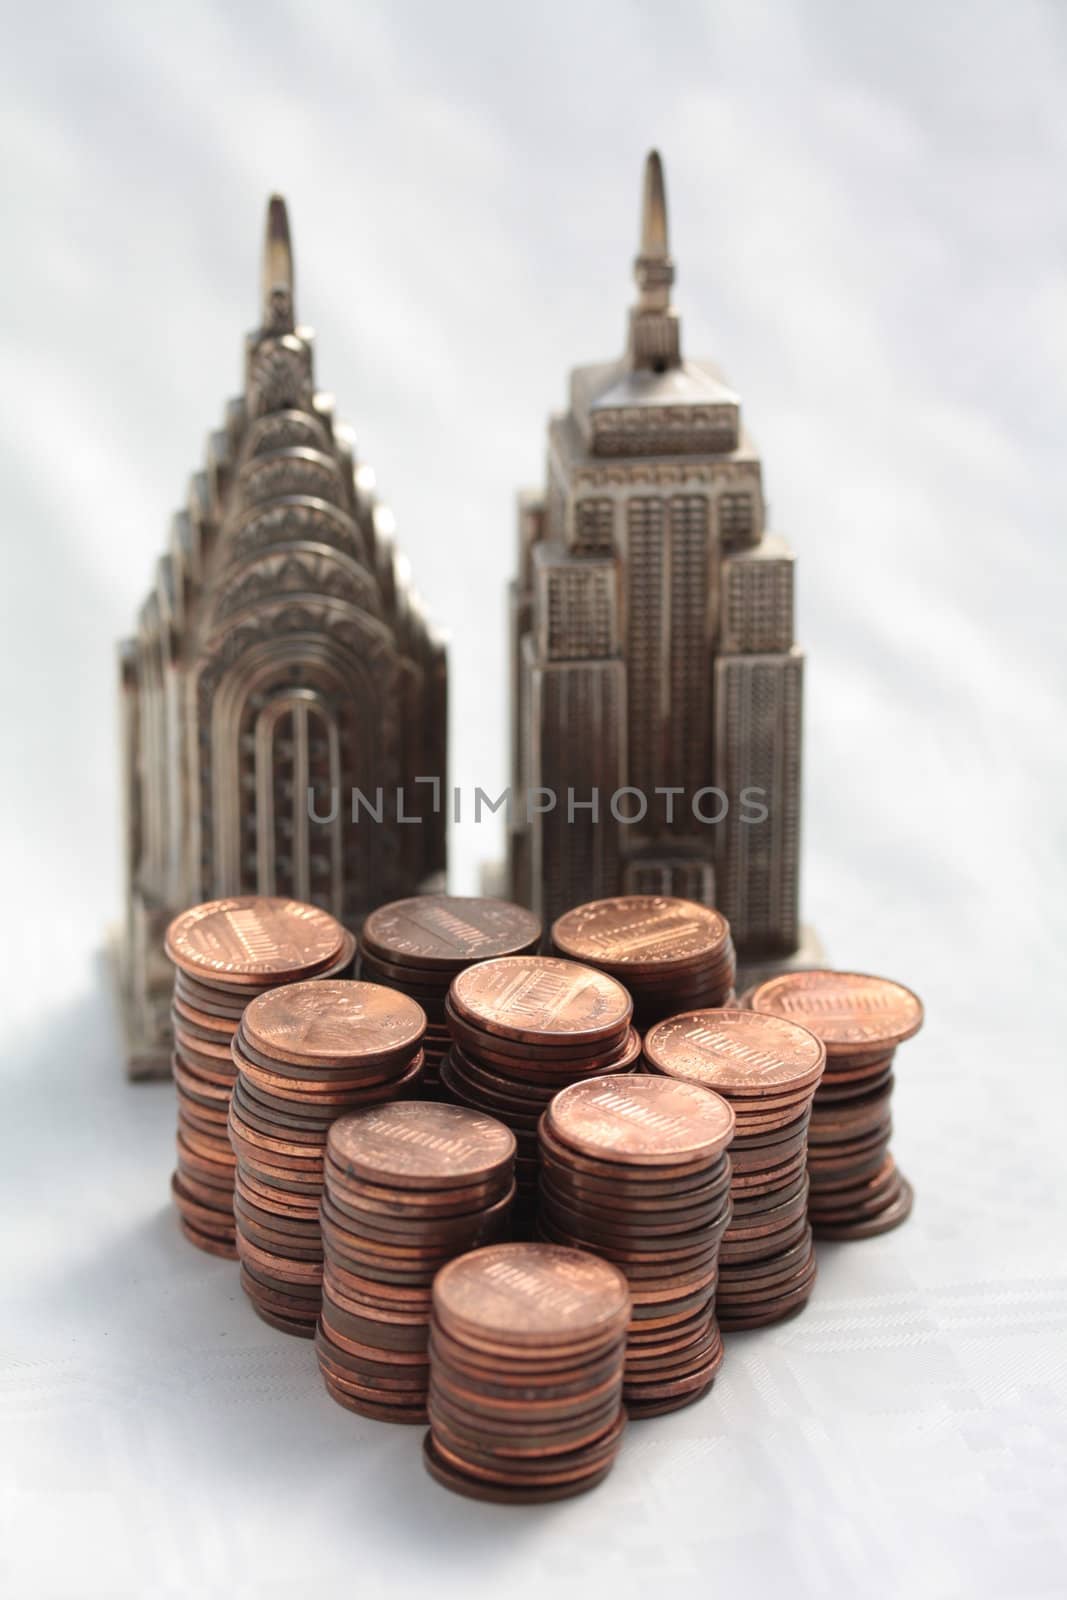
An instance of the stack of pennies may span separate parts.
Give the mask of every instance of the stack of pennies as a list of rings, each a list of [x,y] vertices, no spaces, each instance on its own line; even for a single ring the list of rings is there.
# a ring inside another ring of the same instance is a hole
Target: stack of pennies
[[[621,1404],[624,1355],[630,1303],[626,1280],[611,1264],[587,1253],[540,1243],[511,1243],[486,1247],[455,1259],[434,1279],[430,1345],[429,1431],[424,1442],[424,1461],[431,1474],[446,1487],[472,1498],[514,1504],[558,1500],[589,1489],[605,1477],[615,1458],[627,1415]]]
[[[568,1084],[591,1076],[632,1071],[640,1058],[640,1038],[631,1023],[632,1003],[628,992],[614,979],[591,968],[565,960],[531,955],[496,959],[470,967],[452,981],[445,1008],[454,1043],[441,1065],[441,1088],[450,1100],[497,1116],[511,1128],[517,1138],[515,1232],[520,1235],[532,1229],[537,1207],[538,1120],[554,1094]]]
[[[411,1100],[399,1101],[342,1116],[329,1129],[321,1212],[324,1265],[321,1315],[315,1338],[319,1364],[329,1394],[348,1409],[383,1420],[425,1422],[431,1287],[436,1271],[457,1255],[508,1236],[509,1210],[514,1192],[515,1137],[499,1120],[453,1105]]]
[[[427,1098],[437,1098],[440,1063],[452,1043],[443,1007],[450,983],[458,973],[474,963],[492,958],[537,951],[542,935],[542,921],[529,910],[506,901],[485,897],[464,897],[440,894],[420,896],[392,902],[373,911],[365,920],[360,935],[361,977],[402,990],[421,1005],[428,1018],[424,1045],[425,1061],[421,1092]]]
[[[172,1013],[174,1040],[172,1067],[178,1095],[177,1168],[172,1179],[172,1193],[183,1233],[199,1249],[229,1258],[236,1257],[233,1209],[234,1159],[227,1132],[228,1105],[235,1075],[230,1046],[247,1003],[270,989],[296,980],[344,975],[351,967],[356,941],[331,915],[317,908],[283,898],[247,896],[214,901],[194,907],[173,919],[166,933],[165,950],[176,968]]]
[[[826,1047],[827,1068],[815,1096],[808,1142],[809,1218],[819,1238],[857,1239],[884,1233],[904,1222],[913,1207],[913,1191],[889,1152],[894,1053],[898,1045],[918,1032],[923,1022],[923,1006],[915,994],[895,981],[861,974],[829,971],[806,971],[784,975],[760,984],[750,1000],[754,1011],[792,1019],[818,1035]]]
[[[539,1232],[546,1241],[587,1249],[613,1262],[628,1278],[633,1307],[626,1354],[623,1396],[630,1417],[675,1410],[699,1398],[711,1387],[724,1355],[715,1313],[718,1251],[730,1217],[730,1158],[726,1153],[734,1133],[734,1112],[726,1101],[710,1091],[662,1076],[597,1077],[557,1093],[542,1119],[540,1131],[542,1166]]]
[[[416,1092],[421,1066],[421,1040],[426,1020],[414,1000],[379,986],[347,979],[289,985],[258,997],[246,1009],[231,1047],[237,1074],[230,1101],[229,1134],[236,1160],[234,1212],[242,1284],[262,1320],[291,1333],[312,1337],[320,1309],[323,1251],[319,1214],[327,1139],[331,1123],[343,1113]]]
[[[643,1046],[648,1069],[714,1091],[732,1104],[737,1124],[730,1149],[732,1218],[720,1246],[716,1317],[723,1332],[767,1325],[801,1309],[811,1295],[816,1273],[814,1246],[807,1214],[807,1138],[812,1101],[825,1066],[824,1046],[812,1032],[791,1022],[735,1008],[690,1012],[663,1021],[650,1030]]]
[[[624,982],[634,1000],[634,1023],[643,1031],[660,1019],[686,1010],[725,1005],[732,1001],[736,970],[736,959],[728,922],[718,911],[687,899],[637,894],[589,902],[565,913],[552,925],[552,947],[557,954],[592,965]]]

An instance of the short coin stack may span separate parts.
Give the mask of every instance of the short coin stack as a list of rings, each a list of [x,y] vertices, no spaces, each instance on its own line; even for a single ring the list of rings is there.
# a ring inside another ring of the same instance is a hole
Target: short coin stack
[[[728,922],[719,912],[691,900],[651,895],[630,895],[590,902],[565,913],[552,926],[552,944],[556,954],[587,963],[624,982],[634,999],[635,1023],[642,1031],[661,1019],[681,1011],[727,1004],[731,1001],[736,972],[736,960]]]
[[[230,1045],[248,1002],[280,984],[300,979],[341,975],[349,969],[355,952],[355,939],[331,915],[317,908],[283,898],[246,896],[214,901],[193,908],[174,919],[167,930],[165,949],[176,969],[172,1012],[175,1040],[172,1068],[178,1096],[177,1169],[172,1179],[172,1192],[184,1235],[201,1250],[231,1258],[236,1256],[233,1204],[234,1157],[227,1133],[228,1106],[235,1075]]]
[[[287,1332],[312,1336],[320,1309],[323,1250],[319,1214],[329,1125],[342,1113],[415,1092],[421,1067],[420,1043],[426,1020],[415,1001],[379,986],[347,979],[295,984],[263,995],[247,1006],[231,1049],[238,1074],[230,1101],[229,1132],[236,1159],[234,1210],[242,1283],[260,1317]]]
[[[769,980],[756,989],[751,1002],[754,1011],[789,1018],[816,1033],[826,1046],[827,1067],[815,1096],[808,1145],[809,1217],[818,1235],[830,1239],[859,1239],[888,1231],[907,1219],[913,1205],[913,1191],[889,1152],[895,1047],[918,1032],[924,1018],[921,1002],[910,990],[890,980],[854,973],[808,970]]]
[[[723,1346],[714,1313],[719,1245],[730,1219],[730,1160],[726,1153],[734,1132],[734,1114],[728,1102],[707,1090],[662,1076],[600,1077],[560,1091],[543,1116],[540,1133],[542,1159],[540,1233],[548,1241],[591,1250],[616,1264],[628,1278],[633,1307],[627,1347],[623,1396],[630,1416],[672,1411],[697,1399],[709,1389],[722,1362]]]
[[[542,921],[527,909],[495,898],[427,895],[392,902],[370,913],[361,930],[361,977],[399,989],[419,1003],[429,1019],[424,1044],[425,1061],[421,1093],[432,1098],[437,1088],[440,1063],[452,1043],[443,1007],[451,979],[471,964],[491,958],[536,951],[542,936]]]
[[[749,1011],[731,1008],[686,1013],[659,1023],[646,1036],[644,1050],[649,1069],[714,1091],[732,1104],[737,1122],[730,1151],[732,1218],[720,1246],[717,1315],[723,1332],[768,1324],[801,1309],[809,1297],[817,1274],[812,1234],[807,1217],[807,1137],[812,1101],[824,1068],[825,1052],[820,1040],[803,1027]]]
[[[492,960],[467,969],[452,982],[445,1010],[455,1043],[441,1066],[441,1085],[450,1100],[496,1115],[514,1131],[518,1144],[515,1232],[530,1230],[536,1212],[538,1165],[537,1127],[541,1114],[557,1090],[585,1077],[633,1070],[640,1056],[640,1039],[631,1024],[632,1002],[626,990],[613,979],[589,967],[549,957],[525,956]]]
[[[425,1421],[429,1369],[427,1351],[432,1279],[439,1268],[458,1254],[506,1237],[513,1191],[514,1137],[500,1121],[457,1106],[408,1099],[342,1116],[329,1130],[320,1221],[325,1255],[321,1317],[316,1336],[319,1364],[328,1391],[341,1404],[364,1415],[399,1422]]]
[[[610,1264],[586,1253],[542,1244],[502,1244],[468,1253],[443,1268],[434,1281],[430,1349],[429,1429],[423,1456],[430,1473],[446,1486],[469,1497],[506,1503],[527,1503],[561,1499],[592,1487],[610,1471],[626,1420],[621,1401],[625,1340],[630,1308],[626,1279]]]

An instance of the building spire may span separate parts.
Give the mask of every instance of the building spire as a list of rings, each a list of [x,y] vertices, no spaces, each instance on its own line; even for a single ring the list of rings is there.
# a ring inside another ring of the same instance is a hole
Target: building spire
[[[292,332],[294,325],[294,268],[288,214],[284,197],[274,193],[270,198],[267,211],[262,262],[262,311],[264,331],[278,334]]]
[[[633,368],[661,371],[680,363],[678,317],[671,304],[671,290],[674,280],[674,264],[669,251],[668,220],[665,182],[661,157],[656,149],[647,155],[644,169],[640,249],[633,265],[639,295],[630,317],[629,359]]]

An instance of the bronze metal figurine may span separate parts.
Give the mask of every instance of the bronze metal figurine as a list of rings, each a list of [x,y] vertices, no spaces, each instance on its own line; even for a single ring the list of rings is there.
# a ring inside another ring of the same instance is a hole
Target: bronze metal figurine
[[[210,437],[205,468],[194,475],[133,637],[120,647],[128,895],[121,964],[131,1076],[148,1076],[168,1070],[171,973],[163,951],[163,932],[175,913],[196,902],[253,892],[314,903],[354,928],[372,907],[438,881],[445,865],[444,813],[425,777],[445,782],[446,658],[394,548],[392,515],[375,497],[372,472],[356,458],[352,436],[335,422],[331,399],[313,388],[312,333],[295,323],[293,262],[285,203],[276,196],[269,203],[264,253],[262,324],[247,342],[244,394],[227,407],[223,428]]]
[[[653,151],[645,167],[642,229],[627,353],[619,363],[578,368],[571,377],[569,410],[549,423],[546,492],[520,497],[519,571],[511,590],[514,814],[509,841],[510,893],[550,922],[572,906],[622,893],[680,896],[716,906],[727,916],[741,960],[762,965],[802,959],[798,891],[803,656],[793,640],[793,555],[783,541],[766,534],[760,459],[741,425],[739,399],[709,363],[684,359],[671,291],[673,277],[662,161]]]

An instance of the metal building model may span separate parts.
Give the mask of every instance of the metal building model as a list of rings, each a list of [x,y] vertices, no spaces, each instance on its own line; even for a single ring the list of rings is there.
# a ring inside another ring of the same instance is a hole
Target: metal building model
[[[443,645],[428,624],[393,542],[393,516],[375,497],[371,470],[356,461],[352,436],[334,421],[332,400],[313,389],[312,334],[294,323],[292,256],[285,203],[275,196],[269,204],[264,257],[262,325],[247,341],[244,394],[227,407],[223,428],[211,436],[204,469],[194,475],[133,637],[120,647],[128,894],[121,965],[131,1075],[144,1076],[168,1070],[170,977],[162,946],[164,928],[175,913],[199,901],[241,893],[277,894],[321,905],[353,928],[372,907],[432,883],[445,868],[444,811],[433,812],[431,787],[413,781],[423,774],[445,779],[446,663]],[[353,790],[365,797],[353,822]],[[400,825],[418,815],[423,826]]]
[[[798,897],[803,656],[793,641],[793,555],[783,541],[765,533],[760,459],[741,425],[739,400],[712,365],[682,356],[661,161],[653,151],[645,167],[642,229],[626,356],[616,363],[578,368],[571,376],[569,410],[549,423],[546,492],[519,498],[519,571],[511,592],[513,699],[511,893],[550,921],[575,904],[624,891],[679,895],[715,905],[728,916],[740,955],[752,962],[788,959],[801,944]]]

